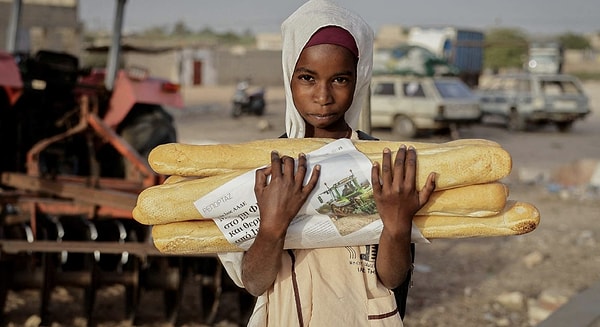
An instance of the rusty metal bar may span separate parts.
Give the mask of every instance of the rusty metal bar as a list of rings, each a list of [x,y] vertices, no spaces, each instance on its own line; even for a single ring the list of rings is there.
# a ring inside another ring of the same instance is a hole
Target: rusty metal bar
[[[21,204],[34,203],[36,212],[37,212],[49,215],[80,215],[92,219],[97,217],[104,218],[133,218],[130,209],[122,209],[105,206],[99,206],[91,204],[77,203],[67,200],[62,200],[42,198],[23,198],[16,203],[21,209],[23,213],[27,213],[29,209],[28,205],[21,206]]]
[[[126,160],[130,161],[143,177],[143,186],[146,187],[152,186],[157,184],[157,176],[149,165],[131,145],[125,141],[112,129],[106,124],[95,114],[90,114],[88,118],[88,122],[96,132],[114,147]]]
[[[155,256],[179,256],[202,257],[216,257],[216,254],[207,254],[203,253],[195,254],[175,254],[161,253],[152,243],[125,242],[127,243],[107,242],[77,241],[65,241],[59,242],[53,241],[37,240],[34,242],[30,242],[19,240],[0,240],[0,250],[5,253],[13,254],[21,252],[55,253],[65,251],[73,253],[93,253],[98,252],[102,253],[119,254],[126,252],[140,257]]]
[[[39,156],[42,151],[51,144],[75,134],[79,133],[85,130],[88,125],[87,120],[87,116],[89,112],[89,104],[87,96],[82,96],[80,107],[81,112],[78,124],[62,133],[53,136],[39,141],[27,152],[26,163],[28,174],[32,176],[39,176],[40,172],[39,165]]]
[[[125,191],[137,194],[143,190],[144,188],[140,182],[128,180],[125,180],[121,178],[116,178],[102,177],[97,181],[92,184],[101,189],[110,189],[114,190]],[[62,182],[73,183],[77,183],[85,185],[91,184],[89,176],[63,175],[58,175],[53,177],[54,180]]]
[[[79,202],[109,207],[125,210],[131,212],[136,205],[137,195],[132,193],[113,190],[99,189],[77,184],[66,183],[38,177],[30,176],[18,173],[2,173],[2,184],[24,190],[35,192],[42,192],[65,198],[69,198]]]

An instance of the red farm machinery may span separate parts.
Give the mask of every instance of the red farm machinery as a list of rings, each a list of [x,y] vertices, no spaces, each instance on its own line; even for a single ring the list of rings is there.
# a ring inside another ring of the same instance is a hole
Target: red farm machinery
[[[164,177],[153,173],[146,159],[151,149],[160,144],[177,141],[173,119],[166,108],[183,108],[179,86],[168,81],[151,77],[145,69],[116,69],[120,45],[120,32],[125,0],[118,0],[114,37],[106,69],[81,70],[77,57],[66,53],[51,51],[39,51],[34,54],[0,52],[0,139],[3,145],[0,161],[0,304],[3,309],[9,290],[38,289],[40,293],[40,311],[41,325],[50,325],[52,320],[49,303],[52,291],[58,286],[83,288],[84,295],[83,311],[90,325],[94,325],[94,307],[97,291],[107,285],[119,284],[125,287],[123,307],[127,318],[135,320],[141,292],[147,289],[159,289],[163,292],[165,319],[175,323],[182,298],[184,281],[191,274],[201,279],[200,288],[205,321],[210,322],[216,315],[223,276],[220,265],[214,256],[170,256],[159,253],[153,246],[149,228],[132,219],[131,213],[140,190],[164,181]]]

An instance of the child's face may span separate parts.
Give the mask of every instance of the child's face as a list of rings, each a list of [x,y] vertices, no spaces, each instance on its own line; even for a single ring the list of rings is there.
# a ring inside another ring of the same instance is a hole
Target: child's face
[[[319,129],[332,130],[342,130],[347,128],[344,115],[352,103],[356,82],[356,59],[350,51],[343,47],[330,44],[321,44],[306,48],[302,52],[296,64],[291,81],[291,90],[295,106],[307,124],[313,126],[315,130]]]

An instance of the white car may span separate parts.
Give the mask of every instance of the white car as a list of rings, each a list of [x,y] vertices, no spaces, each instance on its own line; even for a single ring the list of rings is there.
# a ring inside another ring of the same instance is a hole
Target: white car
[[[454,77],[424,77],[404,75],[377,75],[372,78],[370,106],[371,116],[371,127],[376,128],[391,128],[393,134],[399,138],[414,138],[421,132],[427,131],[448,130],[452,124],[461,125],[477,123],[481,120],[481,113],[478,98],[464,82]]]

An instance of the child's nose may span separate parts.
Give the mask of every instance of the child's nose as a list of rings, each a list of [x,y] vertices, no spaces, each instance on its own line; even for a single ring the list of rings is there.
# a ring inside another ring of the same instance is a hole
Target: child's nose
[[[321,105],[325,105],[331,103],[333,100],[333,98],[330,86],[326,83],[320,83],[317,87],[316,86],[314,98],[315,96],[315,102],[316,102]]]

